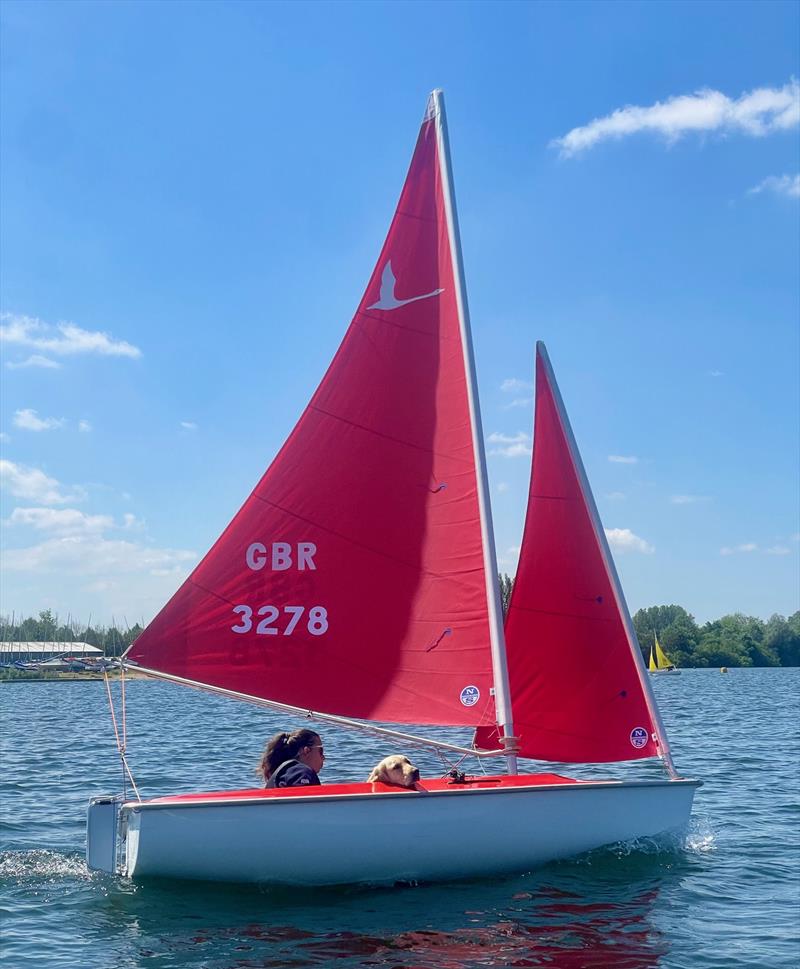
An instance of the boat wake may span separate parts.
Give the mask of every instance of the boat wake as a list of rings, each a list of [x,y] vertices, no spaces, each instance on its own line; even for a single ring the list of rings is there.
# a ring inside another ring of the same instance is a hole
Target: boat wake
[[[0,852],[0,878],[15,881],[73,879],[91,880],[93,875],[87,868],[82,854],[65,854],[44,849],[9,851]]]
[[[704,854],[716,849],[716,835],[706,820],[692,818],[688,824],[678,829],[661,833],[654,836],[644,836],[627,841],[601,847],[570,860],[566,863],[577,865],[590,865],[605,860],[631,858],[643,856],[685,855]]]
[[[717,846],[716,839],[716,834],[708,820],[709,819],[692,816],[687,826],[685,838],[685,850],[691,853],[704,854],[716,850]]]

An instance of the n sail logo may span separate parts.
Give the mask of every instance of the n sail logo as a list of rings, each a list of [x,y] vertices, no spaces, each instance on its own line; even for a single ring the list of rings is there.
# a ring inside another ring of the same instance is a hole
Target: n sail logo
[[[403,299],[399,299],[395,296],[396,280],[390,261],[388,261],[382,272],[380,292],[380,297],[378,301],[366,308],[373,309],[392,310],[416,301],[433,297],[441,294],[444,290],[440,288],[428,293]]]
[[[460,694],[460,702],[466,707],[470,707],[476,704],[480,697],[480,692],[479,688],[473,685],[465,687]]]
[[[637,749],[641,749],[645,747],[648,741],[648,733],[646,729],[641,727],[637,727],[632,730],[630,736],[630,741],[633,747]]]

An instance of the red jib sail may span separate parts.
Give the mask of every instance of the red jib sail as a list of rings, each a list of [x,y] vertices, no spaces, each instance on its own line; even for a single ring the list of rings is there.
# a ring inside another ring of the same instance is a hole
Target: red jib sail
[[[131,647],[126,658],[148,669],[247,695],[341,716],[434,724],[474,725],[493,720],[492,681],[484,565],[466,374],[445,197],[435,103],[431,101],[386,241],[364,296],[329,369],[291,435],[246,502],[190,577]]]
[[[645,674],[632,649],[637,649],[620,587],[568,420],[543,345],[537,344],[534,445],[529,500],[519,564],[505,626],[507,655],[515,731],[520,740],[520,756],[560,762],[607,762],[657,756],[656,727],[646,695]],[[491,728],[479,729],[475,745],[493,750],[498,734]]]

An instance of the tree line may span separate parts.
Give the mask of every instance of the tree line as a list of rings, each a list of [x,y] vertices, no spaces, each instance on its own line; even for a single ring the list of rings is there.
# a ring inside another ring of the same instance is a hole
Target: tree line
[[[736,612],[699,626],[691,614],[679,605],[663,605],[640,609],[631,617],[644,659],[648,660],[654,634],[658,635],[660,645],[674,664],[680,667],[761,667],[800,666],[800,610],[787,618],[776,614],[766,621]],[[50,610],[43,610],[36,618],[30,617],[16,623],[8,617],[0,617],[0,642],[86,642],[101,649],[108,656],[120,656],[143,630],[139,623],[121,630],[115,626],[86,625],[75,622],[60,623]],[[506,574],[500,574],[499,579],[504,615],[507,610],[514,581]]]
[[[655,633],[662,648],[672,663],[679,667],[707,668],[712,667],[763,667],[800,666],[800,610],[787,617],[776,614],[766,621],[739,613],[729,614],[700,626],[688,611],[677,605],[663,605],[640,609],[632,617],[635,631],[643,657],[647,663]],[[514,581],[505,573],[499,576],[504,615],[507,611]]]
[[[110,626],[83,624],[76,621],[60,622],[50,609],[39,612],[38,618],[30,617],[18,622],[8,617],[0,617],[0,642],[53,642],[57,643],[84,642],[101,649],[106,656],[120,656],[143,630],[139,623],[121,630],[114,625]]]

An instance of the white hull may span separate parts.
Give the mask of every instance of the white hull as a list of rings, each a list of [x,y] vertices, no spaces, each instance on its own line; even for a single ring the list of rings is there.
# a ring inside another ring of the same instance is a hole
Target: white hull
[[[429,793],[408,792],[340,794],[327,796],[204,800],[173,802],[128,803],[122,807],[124,872],[133,877],[163,877],[231,882],[252,882],[307,886],[349,883],[392,883],[400,881],[433,881],[524,872],[549,861],[572,856],[601,846],[678,829],[688,820],[697,781],[686,780],[648,782],[609,782],[526,786],[510,789],[450,788]]]
[[[652,676],[675,675],[680,675],[682,670],[676,669],[662,669],[660,670],[650,670],[649,673]]]

